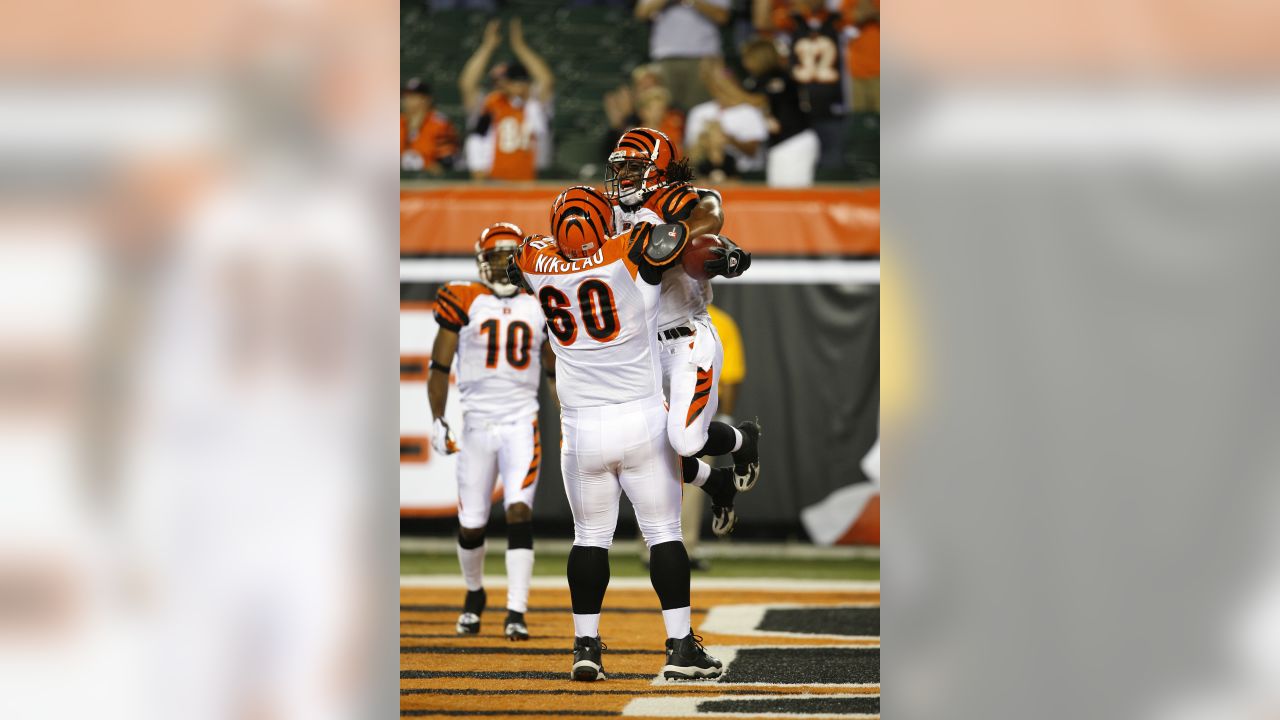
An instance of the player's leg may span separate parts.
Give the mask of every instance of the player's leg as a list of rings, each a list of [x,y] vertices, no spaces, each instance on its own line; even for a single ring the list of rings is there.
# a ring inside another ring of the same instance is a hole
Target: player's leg
[[[619,481],[632,503],[638,523],[649,547],[651,582],[660,601],[666,634],[667,661],[663,676],[673,678],[717,677],[723,664],[705,653],[692,634],[691,619],[689,558],[681,537],[681,497],[684,486],[680,478],[680,460],[671,449],[666,430],[666,408],[655,403],[643,409],[639,424],[628,434],[619,436],[624,452]],[[634,430],[644,430],[644,436],[637,437]]]
[[[525,618],[534,559],[532,520],[532,509],[542,459],[538,421],[536,417],[528,423],[515,423],[503,429],[504,436],[499,455],[499,472],[504,488],[504,503],[508,534],[505,560],[508,580],[507,613],[504,632],[509,640],[527,640],[529,635]]]
[[[750,420],[735,427],[713,419],[718,407],[718,384],[723,352],[718,335],[709,319],[699,318],[689,323],[696,331],[693,336],[663,341],[662,350],[665,375],[669,376],[669,399],[668,433],[672,447],[683,457],[716,456],[734,452],[736,465],[741,453],[744,462],[759,460],[753,456],[758,427]],[[748,484],[739,481],[739,489],[744,491],[754,484],[754,476]]]
[[[610,577],[608,553],[616,526],[620,488],[611,456],[618,454],[604,429],[613,430],[603,410],[577,411],[565,408],[562,412],[562,472],[566,494],[574,518],[575,536],[567,564],[567,578],[570,588],[575,640],[572,679],[588,681],[604,678],[599,627],[603,600]]]
[[[459,532],[457,546],[457,554],[467,591],[464,601],[463,611],[458,620],[456,630],[459,635],[473,635],[479,633],[481,615],[488,600],[482,584],[484,560],[486,549],[485,534],[497,471],[497,456],[491,444],[488,431],[483,427],[467,427],[464,431],[457,463]]]
[[[690,323],[695,330],[694,336],[664,341],[662,352],[664,379],[669,392],[669,409],[667,429],[672,446],[683,456],[682,473],[684,481],[702,488],[712,499],[713,531],[718,536],[728,535],[736,523],[736,515],[733,509],[736,493],[751,489],[755,478],[739,487],[735,484],[733,471],[728,468],[714,469],[708,463],[692,458],[706,454],[714,455],[728,452],[745,440],[744,432],[725,423],[713,420],[718,406],[718,386],[724,351],[714,327],[707,319],[698,319]]]

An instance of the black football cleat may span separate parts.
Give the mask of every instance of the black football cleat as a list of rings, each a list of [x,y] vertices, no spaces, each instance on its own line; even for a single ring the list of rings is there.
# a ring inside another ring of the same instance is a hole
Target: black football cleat
[[[701,488],[710,496],[712,503],[712,529],[714,534],[719,537],[727,536],[734,528],[736,524],[736,514],[734,510],[734,503],[735,497],[738,492],[734,479],[734,471],[728,468],[716,468],[711,471],[711,475]]]
[[[735,486],[739,492],[746,492],[753,488],[759,477],[759,439],[761,432],[759,425],[753,421],[745,421],[737,426],[743,437],[743,442],[739,450],[732,453],[734,464],[733,470]]]
[[[606,679],[602,662],[602,651],[607,648],[598,637],[576,637],[575,641],[573,655],[574,662],[571,674],[572,679],[576,681],[593,681]]]
[[[666,643],[666,661],[662,673],[664,678],[670,680],[688,680],[720,677],[724,665],[717,659],[707,653],[701,643],[701,638],[691,632],[688,636],[678,639],[668,639]]]
[[[468,591],[464,601],[463,613],[459,616],[456,626],[457,635],[478,635],[480,630],[480,617],[484,610],[487,602],[486,591],[482,588],[475,591]]]
[[[528,630],[523,614],[509,609],[505,622],[505,635],[508,640],[513,641],[524,641],[528,640],[530,636]]]

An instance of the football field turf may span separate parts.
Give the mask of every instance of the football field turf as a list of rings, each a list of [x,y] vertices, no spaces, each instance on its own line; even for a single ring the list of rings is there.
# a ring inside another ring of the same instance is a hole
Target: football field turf
[[[878,561],[868,560],[715,558],[711,572],[693,574],[693,626],[711,653],[725,662],[725,674],[717,680],[675,682],[660,680],[665,632],[655,595],[634,552],[612,552],[612,575],[601,622],[606,680],[589,684],[570,681],[572,626],[569,595],[564,579],[564,556],[548,553],[538,559],[527,618],[532,640],[512,644],[502,636],[505,592],[501,552],[489,553],[485,582],[489,600],[479,637],[459,637],[453,632],[464,591],[454,558],[441,554],[402,554],[401,609],[401,705],[403,717],[598,717],[602,716],[739,718],[778,715],[793,718],[842,717],[879,718],[879,606]]]
[[[694,573],[694,577],[785,578],[849,580],[879,580],[879,561],[875,559],[762,558],[756,557],[714,557],[709,560],[711,567],[710,573]],[[458,558],[452,553],[423,553],[401,552],[401,575],[445,575],[459,573]],[[609,553],[612,577],[648,576],[648,570],[641,564],[638,553],[626,547],[617,546]],[[565,576],[567,554],[539,551],[535,557],[534,576]],[[495,576],[504,575],[504,548],[499,540],[497,551],[492,549],[486,554],[485,574]]]

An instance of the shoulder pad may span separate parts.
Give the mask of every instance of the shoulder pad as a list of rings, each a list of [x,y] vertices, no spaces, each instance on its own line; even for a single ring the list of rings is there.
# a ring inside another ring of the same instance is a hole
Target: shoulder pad
[[[694,188],[697,193],[699,198],[712,197],[721,202],[723,202],[720,192],[714,189],[706,188],[702,188]]]
[[[680,223],[669,223],[654,227],[645,246],[644,253],[651,262],[658,265],[662,265],[672,261],[683,247],[687,231],[686,226]]]
[[[456,332],[463,326],[469,324],[469,312],[474,293],[465,291],[470,289],[471,283],[464,281],[455,281],[441,287],[437,293],[434,314],[437,321],[441,326]]]
[[[673,222],[686,219],[698,201],[698,197],[694,190],[688,184],[680,184],[662,190],[654,195],[650,206],[665,222]]]

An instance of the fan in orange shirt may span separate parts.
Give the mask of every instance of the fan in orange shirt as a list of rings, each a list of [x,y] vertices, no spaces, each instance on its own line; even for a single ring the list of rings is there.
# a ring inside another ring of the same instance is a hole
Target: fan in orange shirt
[[[845,0],[843,11],[847,19],[858,28],[858,35],[849,43],[847,60],[853,88],[852,106],[855,111],[879,113],[880,39],[879,0]]]
[[[425,170],[433,174],[439,174],[451,166],[458,149],[458,140],[456,130],[446,116],[434,109],[434,100],[429,86],[415,78],[405,83],[401,91],[400,144],[401,168],[408,171]]]
[[[481,45],[464,66],[459,82],[464,104],[472,119],[466,146],[467,163],[474,177],[504,180],[533,180],[536,176],[539,145],[546,140],[550,128],[547,108],[552,96],[554,78],[548,66],[525,42],[519,19],[510,22],[510,45],[518,61],[495,66],[491,74],[495,89],[487,95],[481,95],[480,82],[500,41],[500,20],[491,21],[487,27]]]
[[[660,86],[650,88],[641,92],[638,98],[636,112],[639,126],[653,128],[663,132],[671,141],[677,156],[683,155],[680,144],[684,137],[684,115],[679,111],[671,107],[671,93],[665,88]]]

